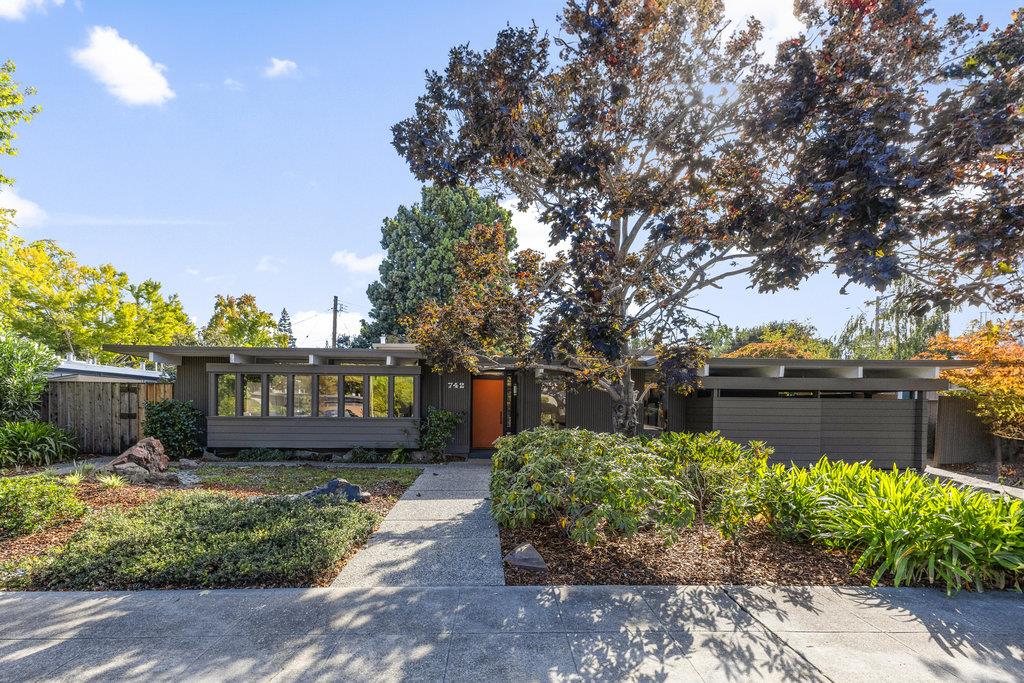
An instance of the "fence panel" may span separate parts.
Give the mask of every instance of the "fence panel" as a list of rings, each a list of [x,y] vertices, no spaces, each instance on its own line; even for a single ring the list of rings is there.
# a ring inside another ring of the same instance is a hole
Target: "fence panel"
[[[138,441],[141,436],[146,403],[173,398],[173,385],[168,383],[143,383],[80,381],[52,381],[43,396],[42,415],[50,423],[73,432],[77,437],[82,455],[107,455],[118,454]]]

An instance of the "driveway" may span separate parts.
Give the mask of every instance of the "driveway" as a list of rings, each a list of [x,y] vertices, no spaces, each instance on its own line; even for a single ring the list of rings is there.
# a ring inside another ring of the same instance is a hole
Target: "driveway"
[[[964,594],[950,600],[938,591],[907,589],[652,587],[495,587],[479,586],[139,592],[131,593],[0,593],[0,680],[153,680],[282,681],[305,680],[627,680],[740,681],[963,680],[1018,681],[1024,679],[1024,600],[1018,593]]]

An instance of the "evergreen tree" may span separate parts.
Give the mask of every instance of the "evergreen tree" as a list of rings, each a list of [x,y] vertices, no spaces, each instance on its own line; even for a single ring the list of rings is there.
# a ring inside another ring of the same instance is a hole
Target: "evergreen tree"
[[[362,346],[378,341],[381,335],[402,338],[406,333],[400,322],[401,318],[415,315],[422,303],[432,300],[442,305],[449,300],[456,280],[455,246],[464,242],[470,230],[478,224],[492,225],[499,222],[506,226],[506,240],[510,251],[516,248],[515,234],[511,224],[511,213],[500,207],[494,198],[482,196],[474,189],[462,186],[449,187],[424,186],[420,203],[407,207],[401,205],[395,215],[383,220],[381,245],[388,253],[380,267],[380,277],[366,291],[371,304],[370,321],[364,321],[355,345]]]
[[[296,340],[293,334],[292,325],[289,314],[286,308],[283,308],[278,323],[278,331],[283,334],[286,334],[288,339],[287,344],[289,348],[296,348]]]

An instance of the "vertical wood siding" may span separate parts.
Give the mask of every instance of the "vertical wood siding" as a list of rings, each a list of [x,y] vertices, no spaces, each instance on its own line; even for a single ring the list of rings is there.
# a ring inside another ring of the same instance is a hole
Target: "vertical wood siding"
[[[154,384],[88,381],[84,382],[57,381],[49,383],[43,399],[43,415],[49,423],[74,433],[82,455],[116,455],[133,445],[141,438],[146,403],[173,398],[173,385],[164,383]]]
[[[568,392],[566,404],[566,424],[568,428],[578,427],[597,432],[610,432],[612,428],[612,402],[610,397],[606,392],[596,389],[581,389]]]
[[[439,385],[440,407],[463,415],[463,420],[457,429],[453,438],[452,453],[457,454],[464,454],[470,451],[471,401],[471,392],[472,380],[471,375],[467,370],[457,372],[440,374]]]
[[[177,401],[190,401],[205,415],[209,415],[209,400],[210,392],[207,384],[208,378],[206,367],[207,363],[228,363],[228,357],[187,357],[182,359],[182,364],[178,366],[174,387],[174,394]]]
[[[532,370],[519,370],[516,375],[518,389],[517,406],[517,415],[518,423],[516,427],[517,431],[525,431],[539,426],[541,413],[540,406],[540,386]]]
[[[935,433],[934,459],[937,465],[966,463],[990,460],[994,457],[994,449],[992,439],[989,432],[981,420],[971,412],[971,405],[968,400],[953,396],[939,396]]]

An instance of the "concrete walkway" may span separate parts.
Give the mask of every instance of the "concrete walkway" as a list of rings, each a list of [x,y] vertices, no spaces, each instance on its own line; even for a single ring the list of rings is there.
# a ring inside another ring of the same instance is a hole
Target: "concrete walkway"
[[[349,561],[332,585],[336,587],[446,586],[503,586],[504,578],[498,530],[491,513],[489,494],[490,460],[471,460],[467,462],[427,467],[394,507],[366,546]]]
[[[1024,600],[1019,593],[965,594],[950,600],[935,590],[889,589],[658,587],[395,587],[379,588],[140,592],[132,593],[0,593],[0,681],[52,680],[241,681],[349,680],[508,681],[615,680],[748,681],[909,681],[954,680],[1017,681],[1024,679]]]

